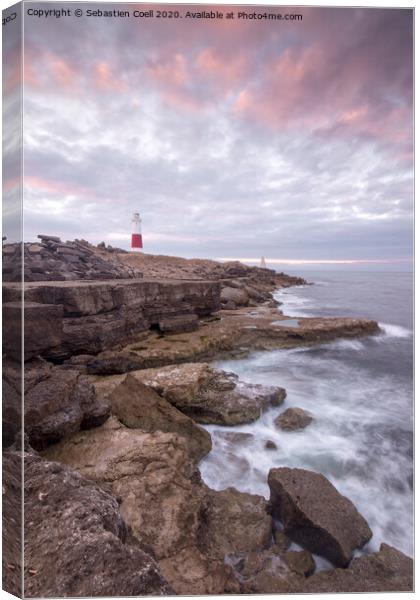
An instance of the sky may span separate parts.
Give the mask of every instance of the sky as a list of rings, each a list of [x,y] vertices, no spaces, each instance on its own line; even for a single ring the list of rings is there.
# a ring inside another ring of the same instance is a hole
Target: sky
[[[227,20],[228,11],[264,12],[263,7],[212,7],[226,15],[223,20],[185,19],[185,11],[204,11],[204,6],[179,6],[183,19],[81,17],[42,18],[26,15],[24,75],[25,239],[35,239],[38,233],[49,233],[65,239],[81,238],[129,248],[131,213],[141,212],[145,252],[193,257],[259,259],[262,255],[281,264],[400,266],[405,269],[411,263],[413,210],[412,11],[403,9],[269,7],[269,12],[302,14],[303,20]],[[147,10],[147,5],[102,4],[102,9]],[[75,3],[33,3],[38,8],[76,7]],[[6,192],[13,193],[14,180],[5,181]],[[82,7],[100,9],[100,3]]]

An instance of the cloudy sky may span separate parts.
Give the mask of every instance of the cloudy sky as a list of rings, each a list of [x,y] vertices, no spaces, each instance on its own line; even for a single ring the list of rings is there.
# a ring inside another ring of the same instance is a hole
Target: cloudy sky
[[[251,258],[263,255],[271,259],[302,261],[366,261],[407,266],[411,258],[413,193],[412,102],[412,13],[408,9],[270,8],[270,12],[303,14],[303,21],[155,19],[80,17],[49,19],[25,16],[25,237],[32,240],[39,232],[59,235],[64,239],[83,238],[128,248],[131,212],[142,213],[145,252],[216,258]],[[49,9],[90,5],[40,3],[32,6]],[[102,8],[134,11],[136,5],[106,4]],[[237,12],[239,8],[223,6],[222,13]],[[262,7],[247,7],[246,12],[265,12]],[[205,9],[181,6],[180,12]]]

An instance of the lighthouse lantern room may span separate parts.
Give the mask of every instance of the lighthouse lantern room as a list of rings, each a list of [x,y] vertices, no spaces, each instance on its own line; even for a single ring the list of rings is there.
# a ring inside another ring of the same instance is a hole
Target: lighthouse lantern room
[[[132,218],[132,224],[131,247],[131,251],[138,252],[142,251],[143,245],[141,227],[141,221],[139,213],[135,212]]]

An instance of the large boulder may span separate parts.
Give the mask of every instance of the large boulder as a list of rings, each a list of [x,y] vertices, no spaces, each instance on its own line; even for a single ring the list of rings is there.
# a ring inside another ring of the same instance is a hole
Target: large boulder
[[[240,492],[234,488],[228,488],[222,491],[207,490],[203,511],[203,518],[206,526],[202,528],[200,539],[200,546],[205,550],[206,554],[222,558],[235,553],[262,550],[270,545],[272,534],[273,523],[267,509],[267,503],[263,497],[246,493]]]
[[[339,493],[326,477],[320,474],[302,469],[283,468],[270,469],[268,480],[270,491],[270,502],[273,515],[282,521],[286,535],[310,551],[325,557],[337,566],[346,566],[351,560],[353,551],[364,546],[371,539],[372,533],[367,523],[350,500]]]
[[[233,302],[237,306],[247,306],[249,299],[248,293],[243,289],[238,288],[234,287],[229,287],[227,286],[222,288],[220,297],[222,304],[228,303],[229,302]]]
[[[109,403],[97,400],[94,388],[88,381],[86,376],[80,375],[78,371],[64,368],[45,366],[38,371],[36,367],[28,370],[28,376],[25,375],[26,392],[24,409],[25,429],[32,447],[38,450],[58,441],[65,436],[76,431],[100,425],[108,418],[110,411]]]
[[[297,407],[292,407],[294,408],[289,408],[281,414],[275,419],[275,425],[281,429],[287,431],[293,431],[305,428],[313,421],[313,417],[309,412]]]
[[[26,454],[24,459],[25,471],[25,596],[30,597],[139,596],[172,594],[171,589],[161,574],[155,560],[147,554],[132,534],[121,516],[116,499],[69,467],[44,460],[32,454]],[[3,466],[14,468],[10,457],[5,455]]]
[[[192,461],[198,462],[211,451],[212,444],[210,434],[191,419],[178,410],[148,386],[129,374],[112,392],[109,398],[111,403],[112,411],[125,426],[147,432],[159,431],[176,433],[185,438]]]
[[[413,560],[391,546],[382,543],[379,552],[368,554],[355,558],[346,570],[341,568],[328,571],[321,571],[310,577],[305,582],[301,591],[307,593],[318,593],[381,592],[394,592],[413,591]]]
[[[173,433],[156,432],[148,433],[126,427],[112,416],[104,425],[98,428],[76,434],[46,450],[44,456],[49,459],[63,462],[76,469],[89,479],[110,485],[113,495],[121,499],[120,509],[124,519],[132,528],[135,535],[144,543],[150,546],[158,559],[174,555],[184,546],[194,545],[199,524],[199,515],[202,499],[201,487],[193,479],[195,467],[189,457],[186,439]]]
[[[133,376],[152,387],[167,400],[181,411],[200,423],[210,424],[233,425],[252,422],[259,418],[263,410],[270,406],[279,406],[284,400],[286,393],[283,388],[251,384],[240,381],[237,375],[216,369],[205,363],[187,363],[179,365],[169,366],[156,369],[147,369],[134,372]]]

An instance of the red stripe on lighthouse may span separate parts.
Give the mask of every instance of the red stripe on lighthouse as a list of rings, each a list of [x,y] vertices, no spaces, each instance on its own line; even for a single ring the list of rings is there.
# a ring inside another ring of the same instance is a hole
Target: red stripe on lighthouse
[[[131,243],[131,247],[132,249],[137,248],[143,248],[142,235],[140,234],[134,233],[132,234]]]

